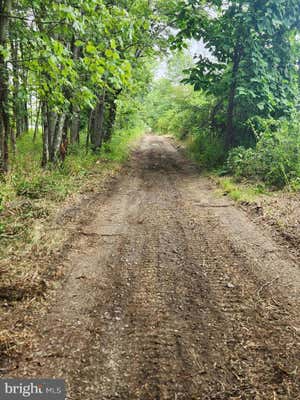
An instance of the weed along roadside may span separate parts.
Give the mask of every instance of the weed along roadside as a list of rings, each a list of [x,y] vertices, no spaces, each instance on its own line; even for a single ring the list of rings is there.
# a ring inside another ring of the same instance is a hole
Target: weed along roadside
[[[70,197],[81,191],[93,190],[93,185],[108,175],[118,171],[128,158],[131,142],[143,133],[142,126],[132,130],[117,133],[111,143],[99,153],[87,153],[84,146],[71,149],[69,156],[65,163],[45,170],[41,169],[37,149],[43,148],[41,143],[33,143],[30,135],[24,135],[18,144],[18,154],[5,181],[1,185],[0,189],[1,197],[1,230],[0,234],[4,253],[10,244],[15,242],[16,246],[22,247],[26,241],[30,242],[32,223],[39,220],[43,222],[48,215],[64,202],[68,202]],[[28,154],[37,154],[36,158],[29,158]]]

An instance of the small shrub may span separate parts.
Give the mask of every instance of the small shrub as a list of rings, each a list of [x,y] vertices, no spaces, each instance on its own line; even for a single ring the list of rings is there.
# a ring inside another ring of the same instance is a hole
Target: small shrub
[[[229,154],[227,161],[227,168],[230,173],[237,177],[244,177],[257,180],[261,180],[271,186],[281,188],[288,185],[296,187],[299,181],[300,173],[300,126],[298,121],[290,123],[282,122],[276,132],[272,129],[268,129],[261,134],[255,148],[246,149],[243,147],[234,148]]]
[[[258,165],[255,165],[255,159],[256,155],[254,149],[251,148],[247,149],[241,146],[239,146],[230,151],[227,159],[226,168],[227,172],[234,174],[236,178],[245,177],[252,177],[256,175],[255,169]]]
[[[190,155],[193,160],[197,163],[204,168],[209,169],[213,168],[219,165],[224,161],[224,146],[223,141],[218,135],[208,131],[197,132],[197,133],[190,137],[190,139],[187,143],[187,148]]]
[[[40,177],[33,177],[35,178],[31,180],[27,179],[21,180],[17,183],[15,187],[17,197],[18,196],[23,196],[32,199],[37,199],[43,197],[47,191],[45,185],[44,180]]]

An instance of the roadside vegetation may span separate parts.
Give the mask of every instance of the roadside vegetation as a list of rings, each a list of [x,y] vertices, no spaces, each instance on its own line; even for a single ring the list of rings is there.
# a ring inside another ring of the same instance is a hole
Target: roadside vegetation
[[[144,130],[141,124],[132,129],[116,131],[112,140],[103,147],[99,153],[87,152],[85,145],[77,145],[69,149],[69,154],[65,162],[52,168],[41,169],[39,155],[42,148],[42,143],[39,139],[33,144],[31,132],[22,135],[17,145],[17,154],[11,162],[11,168],[0,188],[1,211],[0,237],[1,241],[0,249],[6,251],[7,244],[14,241],[19,242],[25,239],[31,240],[30,228],[33,221],[47,217],[66,197],[88,185],[92,179],[96,183],[108,174],[118,170],[128,158],[132,140],[136,139]]]
[[[300,58],[299,25],[299,2],[293,1],[284,2],[278,1],[259,2],[237,1],[227,3],[216,1],[187,1],[174,4],[174,17],[172,21],[177,30],[171,40],[173,49],[181,52],[170,57],[168,73],[159,81],[155,83],[146,108],[148,121],[155,131],[165,133],[172,133],[185,142],[192,158],[204,169],[217,169],[221,175],[230,175],[238,181],[246,180],[256,182],[261,182],[271,189],[283,189],[298,190],[300,186],[300,167],[299,62]],[[191,50],[185,51],[186,39],[193,39],[202,43],[199,51],[201,55],[190,56]]]
[[[67,271],[53,266],[61,253],[71,244],[74,237],[80,234],[76,228],[77,220],[89,216],[89,207],[85,200],[93,201],[95,193],[105,193],[128,158],[132,142],[144,132],[145,126],[140,117],[140,105],[152,78],[152,60],[166,45],[167,18],[160,12],[160,1],[150,4],[147,0],[118,1],[104,0],[52,1],[0,0],[0,291],[1,313],[0,342],[1,373],[5,356],[17,353],[24,343],[30,343],[32,339],[28,322],[29,314],[42,311],[45,298]]]

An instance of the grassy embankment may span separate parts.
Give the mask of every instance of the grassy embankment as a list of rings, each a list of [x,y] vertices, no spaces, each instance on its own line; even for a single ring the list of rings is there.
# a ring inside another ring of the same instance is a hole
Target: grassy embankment
[[[46,218],[51,211],[71,194],[79,190],[84,186],[103,177],[107,174],[118,170],[127,159],[129,154],[131,142],[141,134],[143,128],[139,127],[131,130],[116,132],[110,144],[105,146],[98,155],[87,151],[84,145],[77,146],[69,149],[70,153],[63,164],[44,170],[40,167],[40,161],[42,145],[40,138],[33,144],[31,132],[20,138],[17,144],[17,151],[15,157],[11,162],[11,169],[4,182],[0,183],[0,237],[2,252],[14,241],[30,240],[30,226],[33,220]]]

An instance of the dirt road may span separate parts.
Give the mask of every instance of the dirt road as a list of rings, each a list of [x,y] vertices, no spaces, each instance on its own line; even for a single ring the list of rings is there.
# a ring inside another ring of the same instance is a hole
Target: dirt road
[[[133,154],[132,161],[104,202],[100,195],[94,197],[90,206],[91,213],[85,224],[79,225],[80,240],[74,242],[68,258],[62,261],[69,274],[63,286],[59,289],[48,314],[37,320],[38,339],[30,354],[25,354],[16,376],[52,376],[66,378],[69,386],[69,398],[73,400],[198,400],[219,399],[294,400],[300,398],[299,373],[299,303],[300,273],[298,264],[284,248],[273,242],[268,232],[254,224],[226,198],[217,197],[210,181],[201,176],[168,138],[146,135]]]

